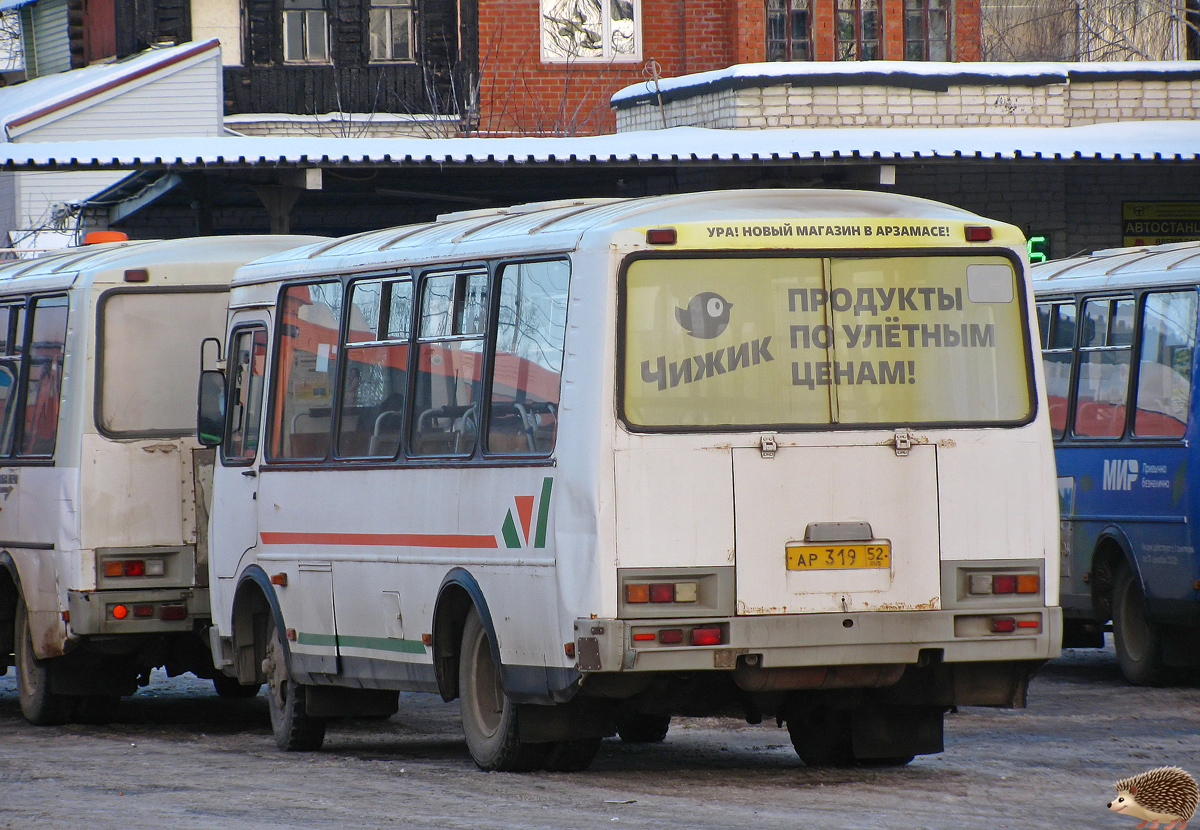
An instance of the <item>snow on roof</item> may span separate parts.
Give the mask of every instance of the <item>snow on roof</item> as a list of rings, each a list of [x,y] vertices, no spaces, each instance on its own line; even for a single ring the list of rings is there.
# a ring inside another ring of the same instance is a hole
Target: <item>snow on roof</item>
[[[658,90],[665,102],[723,90],[785,85],[810,87],[848,85],[893,86],[942,91],[956,85],[1025,85],[1038,86],[1099,79],[1188,80],[1200,79],[1200,61],[1149,62],[1139,61],[1081,63],[1045,62],[976,62],[962,63],[915,61],[812,61],[806,62],[773,62],[742,64],[723,69],[658,80]],[[611,104],[619,109],[658,101],[653,81],[643,81],[618,90],[611,98]]]
[[[89,99],[209,52],[219,54],[219,40],[214,40],[149,50],[127,59],[49,75],[0,89],[0,123],[4,126],[7,139],[11,140],[15,129]]]
[[[243,168],[259,166],[488,166],[537,165],[753,163],[864,159],[887,163],[935,158],[976,159],[1132,160],[1200,160],[1200,121],[1135,121],[1071,127],[935,127],[807,128],[756,130],[727,130],[687,127],[583,137],[551,138],[363,138],[250,136],[246,137],[175,137],[67,142],[0,144],[0,169],[55,170],[205,167]]]

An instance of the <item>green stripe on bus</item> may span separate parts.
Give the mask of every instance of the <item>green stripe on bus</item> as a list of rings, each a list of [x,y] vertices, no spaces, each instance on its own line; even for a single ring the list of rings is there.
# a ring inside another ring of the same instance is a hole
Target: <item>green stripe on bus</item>
[[[553,480],[550,476],[544,479],[539,507],[537,527],[535,541],[535,548],[544,548],[546,541],[548,518]]]
[[[516,528],[512,512],[510,509],[503,524],[502,531],[507,548],[521,548],[521,540]]]
[[[297,644],[331,647],[363,648],[403,653],[426,654],[426,648],[421,641],[393,638],[387,638],[341,635],[332,635],[303,632],[297,632]]]

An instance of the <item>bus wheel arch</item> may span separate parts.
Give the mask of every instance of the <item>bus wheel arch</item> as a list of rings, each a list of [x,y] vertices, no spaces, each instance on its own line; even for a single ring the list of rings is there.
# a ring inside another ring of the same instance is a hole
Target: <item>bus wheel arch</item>
[[[446,574],[440,587],[434,609],[432,640],[434,669],[439,691],[444,701],[449,702],[459,697],[459,654],[466,621],[472,609],[476,611],[490,644],[495,665],[501,665],[498,641],[490,612],[482,590],[473,576],[466,569],[456,568]]]
[[[1094,618],[1097,625],[1102,626],[1112,619],[1112,601],[1118,570],[1123,565],[1137,573],[1128,542],[1110,530],[1105,531],[1097,542],[1093,555],[1089,580]]]
[[[11,663],[11,656],[14,651],[14,629],[20,586],[15,564],[10,555],[5,552],[0,552],[0,655],[4,656],[5,663],[0,664],[0,668],[7,668]]]
[[[231,629],[235,676],[240,683],[247,685],[266,682],[267,678],[263,663],[267,655],[269,628],[269,622],[273,619],[278,630],[284,630],[277,598],[269,587],[269,578],[255,565],[243,573],[234,595],[231,618]]]

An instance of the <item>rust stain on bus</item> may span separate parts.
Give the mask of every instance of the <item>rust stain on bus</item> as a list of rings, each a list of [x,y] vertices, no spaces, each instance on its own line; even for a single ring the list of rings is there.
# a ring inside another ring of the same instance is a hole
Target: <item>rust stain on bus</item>
[[[886,603],[873,606],[870,610],[885,611],[907,611],[938,610],[940,602],[940,596],[935,596],[926,602],[914,604],[900,603]],[[864,607],[868,604],[864,602]]]

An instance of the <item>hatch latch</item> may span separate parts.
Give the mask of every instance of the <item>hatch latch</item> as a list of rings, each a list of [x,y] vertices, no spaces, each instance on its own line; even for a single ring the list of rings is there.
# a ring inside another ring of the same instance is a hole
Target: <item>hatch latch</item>
[[[765,459],[773,458],[778,448],[776,438],[774,434],[764,434],[761,437],[760,447],[761,445],[761,456]]]
[[[913,436],[907,429],[897,429],[895,433],[893,442],[896,456],[901,457],[906,457],[911,449]]]

